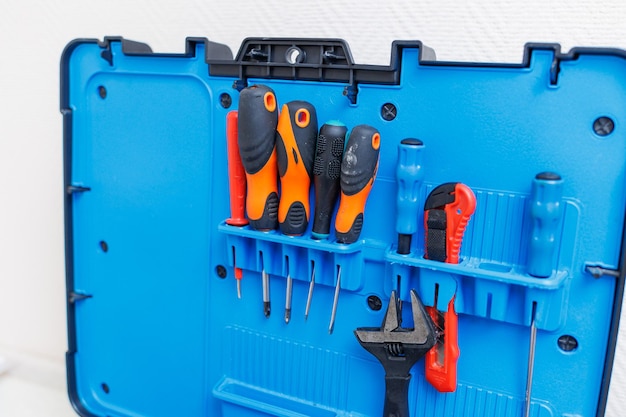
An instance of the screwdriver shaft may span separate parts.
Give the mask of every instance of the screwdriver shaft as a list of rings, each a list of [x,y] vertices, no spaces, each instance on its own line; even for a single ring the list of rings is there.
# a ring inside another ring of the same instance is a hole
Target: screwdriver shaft
[[[525,398],[525,411],[524,416],[529,417],[530,415],[531,398],[532,382],[534,370],[535,349],[536,343],[536,336],[537,332],[535,315],[536,313],[536,303],[533,303],[532,316],[530,330],[530,339],[529,352],[528,363],[527,380]]]
[[[234,270],[235,277],[237,282],[237,291],[238,299],[241,299],[241,282],[243,271],[241,268],[235,267]]]
[[[271,309],[270,302],[270,294],[269,273],[268,275],[263,267],[262,272],[262,279],[263,295],[263,299],[264,313],[266,317],[270,316]]]
[[[285,314],[284,318],[286,323],[289,323],[291,316],[291,309],[292,287],[292,278],[290,274],[287,275],[286,295],[285,310]]]
[[[337,279],[332,309],[331,313],[331,317],[329,327],[329,334],[332,334],[334,328],[334,324],[336,315],[338,301],[340,289],[341,272],[341,268],[342,267],[338,266],[337,273]]]
[[[314,286],[315,282],[315,269],[313,265],[310,283],[309,288],[306,305],[305,310],[305,321],[308,317],[309,311],[310,309],[313,291]]]

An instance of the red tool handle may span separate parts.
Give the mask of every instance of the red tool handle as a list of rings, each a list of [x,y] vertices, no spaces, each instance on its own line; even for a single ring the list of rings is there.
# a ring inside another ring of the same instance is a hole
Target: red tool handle
[[[442,317],[436,307],[424,307],[435,324],[440,333],[437,344],[425,355],[425,375],[428,382],[440,392],[454,392],[457,384],[457,364],[460,353],[458,345],[458,317],[454,309],[454,303],[455,297],[453,297],[448,304],[448,310]]]
[[[425,231],[425,258],[442,262],[458,264],[461,245],[467,224],[476,207],[476,199],[474,193],[467,185],[460,183],[445,183],[433,189],[426,200],[424,221]]]
[[[238,141],[238,111],[232,111],[227,114],[226,123],[227,148],[228,162],[228,169],[230,193],[230,203],[231,217],[226,220],[227,224],[235,226],[243,226],[249,224],[245,216],[246,177],[239,150]]]
[[[458,183],[455,188],[455,198],[454,202],[445,206],[446,215],[448,220],[447,225],[447,249],[448,255],[445,263],[458,264],[461,245],[464,233],[469,220],[475,210],[476,204],[476,199],[474,194],[470,188],[464,184]]]

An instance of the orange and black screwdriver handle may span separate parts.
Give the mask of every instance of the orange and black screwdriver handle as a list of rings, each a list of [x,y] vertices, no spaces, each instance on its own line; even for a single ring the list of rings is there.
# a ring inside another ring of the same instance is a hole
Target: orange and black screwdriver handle
[[[432,190],[425,203],[424,210],[424,222],[426,234],[425,239],[425,258],[448,263],[459,264],[459,257],[462,240],[468,222],[476,207],[476,201],[473,191],[463,183],[445,183]]]
[[[338,243],[350,244],[358,240],[363,226],[365,205],[375,179],[378,166],[381,136],[378,130],[368,125],[358,125],[352,129],[347,142],[341,165],[340,182],[341,191],[339,207],[335,221],[335,230]]]
[[[283,105],[278,121],[276,141],[278,172],[280,177],[281,191],[278,212],[278,221],[281,232],[287,235],[301,235],[306,231],[310,217],[310,210],[309,197],[318,127],[316,112],[312,104],[305,101],[293,101]]]
[[[238,112],[238,141],[241,158],[246,173],[247,187],[246,210],[250,225],[253,229],[265,231],[277,228],[278,198],[278,182],[275,143],[278,114],[277,101],[273,89],[263,85],[254,85],[244,89],[240,92]]]

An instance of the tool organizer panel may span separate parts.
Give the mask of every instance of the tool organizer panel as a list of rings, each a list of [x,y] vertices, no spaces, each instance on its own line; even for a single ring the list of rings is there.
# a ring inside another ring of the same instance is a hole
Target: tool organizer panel
[[[188,38],[184,54],[156,54],[146,44],[108,37],[104,41],[76,40],[68,45],[61,60],[61,95],[65,148],[66,242],[69,348],[67,355],[69,396],[78,414],[86,416],[486,416],[580,417],[604,415],[622,298],[626,177],[626,52],[618,50],[579,47],[565,54],[554,44],[528,44],[521,65],[436,62],[434,52],[419,42],[393,42],[390,66],[355,65],[345,41],[328,39],[246,39],[235,58],[226,46],[203,39]]]

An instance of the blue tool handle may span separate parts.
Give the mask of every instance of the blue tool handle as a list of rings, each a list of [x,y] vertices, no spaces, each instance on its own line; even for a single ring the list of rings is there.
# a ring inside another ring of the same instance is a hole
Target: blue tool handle
[[[533,181],[530,213],[532,220],[532,233],[530,241],[528,259],[528,273],[533,276],[541,278],[546,278],[550,276],[554,268],[556,250],[559,245],[557,237],[563,214],[563,205],[562,201],[563,181],[559,174],[545,172],[537,175]]]
[[[400,254],[406,254],[410,253],[410,249],[412,236],[417,230],[418,214],[420,210],[418,198],[421,184],[424,174],[422,168],[422,158],[424,146],[421,140],[412,138],[408,138],[401,141],[398,147],[398,160],[396,174],[398,188],[397,193],[397,203],[396,230],[398,234],[398,247],[397,252]]]

